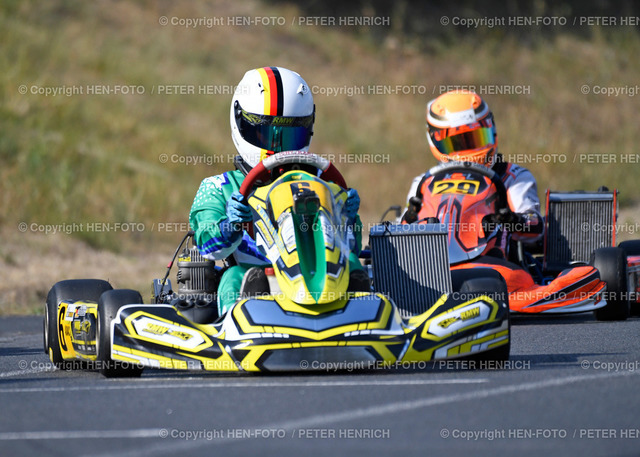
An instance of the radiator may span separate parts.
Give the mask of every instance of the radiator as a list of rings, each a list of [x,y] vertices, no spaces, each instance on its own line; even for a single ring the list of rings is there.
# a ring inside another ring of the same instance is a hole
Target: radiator
[[[444,224],[412,224],[410,225],[377,225],[370,230],[369,241],[371,252],[373,286],[375,291],[382,293],[392,299],[404,317],[408,317],[422,313],[431,307],[443,293],[451,292],[452,288],[448,254],[447,229]]]
[[[616,192],[547,192],[546,228],[544,242],[544,266],[546,270],[556,271],[566,268],[573,262],[589,262],[591,254],[596,248],[615,246],[615,225],[617,209],[617,203]]]

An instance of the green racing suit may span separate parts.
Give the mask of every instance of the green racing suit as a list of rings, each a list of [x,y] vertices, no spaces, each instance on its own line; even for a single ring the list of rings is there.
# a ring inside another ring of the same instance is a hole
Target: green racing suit
[[[220,223],[227,220],[226,205],[232,193],[239,190],[245,176],[240,170],[234,170],[206,178],[202,182],[198,190],[191,208],[189,219],[191,227],[194,231],[194,238],[199,250],[204,257],[211,260],[223,260],[233,255],[236,265],[229,268],[223,273],[218,289],[218,311],[220,316],[229,310],[239,297],[240,288],[244,274],[250,268],[254,266],[270,266],[271,262],[267,258],[264,252],[249,235],[246,231],[234,242],[228,240],[221,234]],[[359,216],[356,216],[353,226],[355,245],[349,260],[351,271],[362,268],[357,256],[361,249],[362,226]]]

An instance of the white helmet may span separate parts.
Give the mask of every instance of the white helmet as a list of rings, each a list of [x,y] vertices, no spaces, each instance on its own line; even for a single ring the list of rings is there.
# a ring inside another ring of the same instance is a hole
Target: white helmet
[[[269,155],[287,150],[308,150],[313,132],[315,108],[312,94],[307,84],[298,73],[279,67],[265,67],[247,71],[236,88],[230,111],[230,122],[233,140],[237,150],[246,165],[252,168]]]

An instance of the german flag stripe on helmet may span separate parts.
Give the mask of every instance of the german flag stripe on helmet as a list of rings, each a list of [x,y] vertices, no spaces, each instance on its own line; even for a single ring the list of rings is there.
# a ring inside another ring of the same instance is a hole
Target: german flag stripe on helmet
[[[282,116],[283,110],[283,86],[281,76],[277,67],[266,67],[258,69],[258,71],[263,81],[264,94],[265,114],[272,116]]]

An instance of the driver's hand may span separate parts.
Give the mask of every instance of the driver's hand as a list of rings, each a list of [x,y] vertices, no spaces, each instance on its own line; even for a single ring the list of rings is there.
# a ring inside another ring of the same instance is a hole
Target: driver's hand
[[[232,193],[226,205],[226,213],[228,221],[227,221],[232,231],[241,232],[243,223],[252,221],[252,214],[251,209],[245,202],[245,200],[241,193],[237,191]]]
[[[358,193],[356,189],[347,189],[347,199],[345,203],[345,213],[349,221],[353,222],[355,219],[359,210],[360,204],[360,198]]]
[[[502,208],[496,213],[488,215],[483,218],[484,232],[491,232],[495,227],[498,224],[506,226],[507,231],[519,231],[514,229],[519,225],[523,224],[524,220],[522,215],[514,212],[507,208]]]
[[[517,223],[521,221],[521,216],[507,208],[502,208],[496,213],[490,216],[493,222],[507,224],[505,223],[513,224]]]

